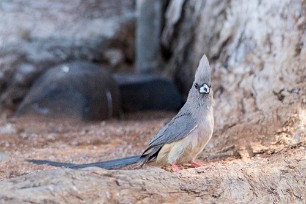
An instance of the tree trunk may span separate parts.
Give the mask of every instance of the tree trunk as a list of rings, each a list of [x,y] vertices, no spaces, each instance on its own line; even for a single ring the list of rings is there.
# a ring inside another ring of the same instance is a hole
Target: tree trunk
[[[168,63],[172,71],[168,74],[180,85],[181,91],[187,93],[193,80],[193,74],[199,60],[204,52],[210,60],[213,71],[213,87],[215,99],[215,115],[216,133],[210,147],[220,149],[231,146],[235,146],[236,150],[246,156],[251,156],[265,149],[265,151],[272,151],[274,144],[285,144],[285,146],[294,146],[305,142],[306,86],[306,1],[295,0],[273,1],[238,1],[232,0],[225,1],[221,0],[217,1],[178,1],[172,0],[169,5],[168,11],[176,11],[174,15],[167,17],[166,26],[163,30],[162,41],[164,46],[172,55]]]
[[[137,18],[136,37],[136,72],[144,74],[153,73],[157,71],[160,64],[160,37],[162,18],[162,0],[137,0],[137,10],[138,14]]]

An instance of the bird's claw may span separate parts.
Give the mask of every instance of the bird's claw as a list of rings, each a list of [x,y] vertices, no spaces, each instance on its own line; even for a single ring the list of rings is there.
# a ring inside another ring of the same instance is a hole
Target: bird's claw
[[[178,171],[182,169],[175,163],[174,163],[172,164],[171,165],[171,166],[173,170],[174,171]]]
[[[199,163],[194,161],[193,161],[189,163],[195,167],[195,168],[203,166]]]

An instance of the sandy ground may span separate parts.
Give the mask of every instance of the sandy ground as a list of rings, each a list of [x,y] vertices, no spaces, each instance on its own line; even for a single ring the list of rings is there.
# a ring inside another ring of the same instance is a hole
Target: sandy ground
[[[76,163],[88,163],[108,160],[141,153],[150,140],[161,127],[170,120],[175,113],[152,112],[125,115],[121,118],[101,122],[85,123],[68,120],[50,120],[34,118],[4,119],[0,120],[0,182],[3,190],[0,194],[0,202],[9,203],[39,203],[49,201],[61,203],[100,203],[107,200],[116,203],[146,202],[194,203],[197,198],[200,204],[204,201],[234,203],[238,201],[270,203],[271,202],[304,202],[306,198],[305,188],[306,158],[305,143],[287,148],[280,146],[278,151],[262,151],[251,158],[243,158],[237,154],[228,154],[203,152],[198,161],[204,166],[198,169],[185,167],[181,171],[172,173],[167,169],[163,169],[147,165],[143,169],[108,171],[98,168],[89,168],[78,170],[74,170],[44,165],[36,165],[25,161],[31,159],[38,159]],[[279,147],[274,145],[273,150]],[[74,189],[78,189],[77,194]]]
[[[20,118],[4,119],[0,120],[0,180],[3,180],[27,174],[31,172],[57,168],[45,165],[38,165],[32,164],[26,161],[32,159],[39,159],[63,162],[82,163],[88,163],[123,157],[137,154],[141,154],[144,149],[150,140],[160,128],[168,122],[175,114],[170,112],[145,112],[125,115],[120,119],[116,119],[105,121],[87,123],[62,119],[58,120],[54,120],[30,117],[24,118]],[[199,159],[200,163],[215,162],[221,160],[228,160],[241,159],[236,154],[220,156],[204,154]],[[266,157],[271,155],[264,152],[261,154],[257,154],[256,157]],[[303,146],[299,146],[300,149],[306,149]]]
[[[38,171],[55,168],[45,165],[39,166],[26,162],[26,160],[33,159],[43,159],[57,161],[79,163],[87,163],[101,161],[136,154],[141,154],[143,150],[152,137],[175,113],[153,112],[148,113],[137,113],[124,116],[124,119],[116,119],[99,122],[86,123],[68,120],[49,120],[38,118],[30,118],[4,119],[0,120],[0,178],[1,180],[27,174],[34,171]]]

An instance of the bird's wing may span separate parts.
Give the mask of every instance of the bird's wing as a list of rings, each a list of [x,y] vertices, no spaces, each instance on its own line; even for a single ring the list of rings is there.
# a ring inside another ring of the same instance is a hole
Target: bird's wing
[[[152,139],[144,153],[145,154],[151,149],[156,147],[160,147],[164,145],[165,144],[174,142],[182,139],[185,137],[196,128],[197,124],[195,120],[192,116],[190,112],[185,110],[182,108],[180,112],[163,128],[158,132],[156,136]]]

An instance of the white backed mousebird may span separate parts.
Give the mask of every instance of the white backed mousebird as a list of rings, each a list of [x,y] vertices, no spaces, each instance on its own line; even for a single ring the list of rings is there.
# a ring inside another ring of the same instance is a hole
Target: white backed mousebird
[[[29,161],[38,164],[48,164],[54,166],[62,166],[76,169],[94,166],[109,169],[118,169],[129,165],[139,163],[142,167],[145,163],[154,161],[160,166],[171,165],[175,170],[179,169],[178,165],[188,163],[190,163],[196,167],[201,165],[194,161],[202,151],[212,136],[214,126],[213,109],[213,92],[211,88],[211,71],[207,57],[203,55],[198,66],[193,84],[189,92],[187,100],[176,116],[172,118],[170,122],[165,125],[153,138],[144,152],[140,155],[107,161],[87,164],[76,164],[55,162],[43,160],[31,160]]]

